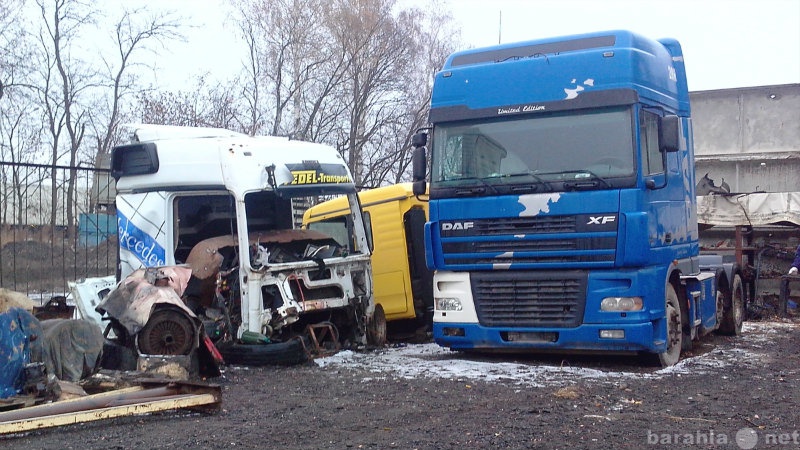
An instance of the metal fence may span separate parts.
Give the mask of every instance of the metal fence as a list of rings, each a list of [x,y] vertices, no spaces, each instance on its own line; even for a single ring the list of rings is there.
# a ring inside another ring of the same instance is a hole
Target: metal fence
[[[0,162],[0,287],[24,293],[33,298],[40,297],[44,299],[68,293],[68,283],[91,277],[112,275],[116,273],[117,259],[116,215],[113,202],[113,182],[108,169]]]

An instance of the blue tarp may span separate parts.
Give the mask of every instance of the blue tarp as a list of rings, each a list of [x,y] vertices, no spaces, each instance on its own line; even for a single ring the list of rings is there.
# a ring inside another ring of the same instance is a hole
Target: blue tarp
[[[20,308],[11,308],[7,312],[0,314],[0,398],[6,398],[18,394],[24,386],[25,382],[23,372],[25,365],[33,361],[41,361],[43,332],[40,322],[29,312]]]
[[[114,214],[80,214],[79,218],[78,235],[80,245],[86,247],[93,247],[98,245],[108,239],[117,235],[117,216]]]

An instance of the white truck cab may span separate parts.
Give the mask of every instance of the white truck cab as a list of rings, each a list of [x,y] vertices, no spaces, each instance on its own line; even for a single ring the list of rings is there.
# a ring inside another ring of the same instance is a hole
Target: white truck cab
[[[111,172],[116,181],[119,252],[118,282],[142,268],[181,265],[191,268],[191,277],[181,297],[205,324],[206,331],[216,339],[236,341],[253,334],[262,335],[273,342],[285,342],[307,332],[308,328],[323,324],[341,346],[369,344],[368,326],[382,326],[371,321],[374,309],[369,245],[353,180],[343,158],[330,146],[278,137],[253,137],[223,129],[143,125],[133,126],[132,143],[114,148],[111,159]],[[339,196],[347,197],[349,240],[343,245],[323,233],[301,229],[303,212],[314,203]]]

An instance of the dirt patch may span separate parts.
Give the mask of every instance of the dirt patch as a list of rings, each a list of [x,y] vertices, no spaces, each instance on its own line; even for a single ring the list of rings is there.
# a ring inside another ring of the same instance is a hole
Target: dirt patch
[[[650,448],[755,448],[800,448],[800,387],[800,320],[792,318],[747,323],[742,337],[710,336],[673,368],[644,367],[632,358],[561,356],[538,357],[502,356],[473,356],[439,350],[432,344],[397,345],[372,353],[339,354],[328,359],[291,367],[228,367],[217,381],[223,388],[223,411],[214,415],[174,412],[68,426],[0,439],[0,445],[10,448],[73,449],[144,448],[244,448],[325,449],[362,448],[439,449],[494,448],[526,449],[593,448],[635,449]],[[537,383],[523,381],[541,374]],[[409,370],[417,358],[419,371]]]
[[[7,243],[0,248],[0,285],[5,288],[28,294],[52,294],[64,295],[69,291],[68,283],[90,277],[101,277],[115,274],[117,263],[117,238],[113,237],[94,246],[53,245],[36,241],[19,241]]]

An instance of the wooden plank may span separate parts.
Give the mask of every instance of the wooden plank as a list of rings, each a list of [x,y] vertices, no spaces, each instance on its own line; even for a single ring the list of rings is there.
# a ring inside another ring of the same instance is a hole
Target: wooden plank
[[[220,401],[217,393],[202,393],[200,394],[189,394],[166,397],[162,399],[125,405],[71,413],[48,416],[9,422],[0,422],[0,434],[19,433],[33,430],[127,416],[147,414],[155,412],[197,407],[218,404]]]

